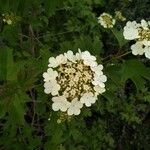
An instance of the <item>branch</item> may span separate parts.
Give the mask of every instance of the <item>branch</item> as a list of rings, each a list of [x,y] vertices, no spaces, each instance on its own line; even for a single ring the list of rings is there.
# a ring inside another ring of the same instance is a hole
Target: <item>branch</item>
[[[123,57],[131,53],[131,51],[127,52],[118,56],[119,55],[113,55],[115,56],[112,55],[108,56],[101,60],[103,61],[110,57],[112,57],[112,58],[105,62],[103,63],[107,63],[114,59],[118,59]]]

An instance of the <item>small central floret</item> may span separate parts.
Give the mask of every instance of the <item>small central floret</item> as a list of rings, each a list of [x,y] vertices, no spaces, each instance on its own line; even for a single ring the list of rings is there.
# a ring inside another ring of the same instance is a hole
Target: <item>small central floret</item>
[[[150,41],[150,29],[140,29],[139,32],[139,37],[140,35],[139,41],[141,41],[145,40]]]
[[[68,101],[71,101],[76,97],[80,98],[84,93],[91,92],[94,94],[94,89],[92,83],[92,78],[94,77],[94,73],[89,66],[84,65],[83,61],[81,60],[79,60],[75,63],[70,61],[65,64],[60,65],[60,67],[58,69],[58,75],[57,79],[58,83],[61,87],[61,90],[59,92],[66,97]]]

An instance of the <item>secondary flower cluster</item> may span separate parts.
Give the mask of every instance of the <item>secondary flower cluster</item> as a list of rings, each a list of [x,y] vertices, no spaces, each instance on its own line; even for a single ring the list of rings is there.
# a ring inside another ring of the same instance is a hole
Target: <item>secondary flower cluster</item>
[[[2,14],[3,20],[3,22],[9,25],[15,24],[16,22],[20,21],[21,18],[18,16],[17,16],[12,12],[8,13],[6,13]]]
[[[150,59],[150,21],[148,22],[144,20],[141,20],[141,23],[137,23],[136,21],[131,21],[133,22],[129,21],[127,22],[125,28],[124,26],[124,30],[123,34],[125,39],[130,40],[134,40],[137,42],[131,46],[132,54],[135,55],[141,55],[145,54],[145,58],[146,57]]]
[[[103,73],[103,67],[100,63],[99,66],[96,61],[96,57],[92,55],[87,51],[81,52],[80,50],[75,54],[73,54],[73,52],[69,50],[69,51],[63,54],[58,55],[56,58],[52,57],[49,58],[49,63],[47,72],[43,72],[44,82],[44,86],[45,90],[44,90],[46,94],[50,94],[54,97],[52,97],[53,105],[52,103],[52,108],[54,111],[58,111],[67,112],[68,115],[79,115],[81,110],[80,109],[84,106],[89,107],[96,102],[97,98],[98,95],[103,93],[104,91],[105,93],[105,85],[104,83],[106,82],[107,78]]]
[[[121,21],[125,21],[126,19],[122,14],[122,12],[120,11],[115,11],[115,18]]]
[[[113,28],[114,24],[115,26],[116,20],[114,19],[113,18],[110,14],[104,12],[104,13],[99,16],[98,19],[98,23],[99,23],[105,28]]]

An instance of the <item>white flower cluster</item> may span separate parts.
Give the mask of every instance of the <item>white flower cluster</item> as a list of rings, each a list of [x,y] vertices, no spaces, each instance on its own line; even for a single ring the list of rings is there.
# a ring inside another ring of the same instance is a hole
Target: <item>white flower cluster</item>
[[[141,20],[141,23],[137,23],[136,21],[131,21],[133,22],[129,21],[127,22],[125,28],[124,26],[124,30],[123,34],[125,39],[130,40],[134,40],[137,42],[131,46],[132,54],[135,55],[141,55],[145,54],[145,58],[146,57],[150,59],[150,21]]]
[[[96,102],[97,98],[98,95],[103,93],[104,91],[105,93],[105,85],[104,83],[106,82],[107,78],[103,73],[103,66],[99,64],[99,66],[96,61],[96,57],[91,55],[88,51],[81,52],[79,48],[79,52],[75,54],[71,51],[70,50],[66,53],[58,55],[56,58],[52,57],[49,58],[49,63],[47,72],[43,72],[44,82],[44,86],[45,90],[44,90],[46,94],[50,94],[53,96],[52,99],[53,103],[51,108],[55,111],[59,111],[65,112],[69,115],[78,115],[80,114],[80,110],[84,105],[88,107],[89,107]]]
[[[105,28],[113,28],[114,24],[115,26],[116,20],[114,19],[113,18],[110,14],[104,12],[104,13],[99,16],[98,19],[98,23],[99,23]]]
[[[3,18],[3,22],[7,23],[9,25],[13,24],[12,23],[12,21],[8,15],[2,14]]]
[[[125,21],[126,19],[122,14],[122,12],[120,11],[115,11],[115,18],[121,21]]]

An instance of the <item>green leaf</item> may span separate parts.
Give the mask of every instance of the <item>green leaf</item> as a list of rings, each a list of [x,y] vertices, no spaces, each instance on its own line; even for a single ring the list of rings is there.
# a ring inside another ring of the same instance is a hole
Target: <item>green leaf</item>
[[[19,123],[20,124],[24,124],[24,120],[25,110],[23,105],[22,96],[18,95],[20,94],[16,94],[12,97],[11,101],[13,102],[10,104],[9,110],[9,114],[13,122]]]
[[[118,42],[120,48],[122,48],[128,41],[124,39],[123,32],[123,30],[118,30],[114,28],[112,29],[111,30],[116,38]]]
[[[32,138],[29,142],[29,150],[31,150],[36,149],[39,145],[40,147],[41,141],[39,137],[36,137]]]
[[[81,48],[81,50],[87,50],[92,52],[93,54],[98,55],[103,52],[103,48],[102,50],[103,45],[99,37],[96,36],[93,40],[90,36],[82,36],[78,39],[74,40],[75,44],[75,48],[78,49],[76,48]]]
[[[47,68],[49,56],[50,58],[52,55],[52,53],[50,51],[48,46],[46,46],[41,49],[40,50],[40,54],[42,59],[41,62],[41,69],[43,69],[43,70]]]
[[[13,81],[17,81],[17,77],[18,73],[20,70],[20,69],[24,67],[24,61],[14,62],[13,54],[13,50],[8,47],[5,47],[0,50],[1,51],[0,56],[0,79],[2,80]]]
[[[0,75],[1,79],[11,81],[16,81],[17,79],[17,69],[18,71],[17,65],[16,67],[13,59],[13,50],[7,47],[5,47],[1,49],[0,58]]]
[[[150,71],[149,69],[145,67],[143,63],[135,59],[131,60],[126,60],[123,64],[121,74],[121,81],[124,82],[128,79],[131,79],[135,84],[137,88],[138,89],[140,90],[141,88],[145,88],[144,87],[145,82],[143,78],[145,78],[150,81]]]
[[[57,126],[56,127],[52,129],[55,130],[53,132],[52,134],[51,132],[52,136],[45,144],[44,148],[47,150],[52,149],[56,149],[59,144],[61,144],[62,140],[63,142],[62,134],[63,136],[63,132],[61,128]]]
[[[58,0],[45,0],[44,2],[46,13],[49,17],[53,15],[55,12],[57,7],[60,3],[62,1]]]
[[[13,56],[13,50],[8,48],[7,50],[6,48],[7,54],[7,60],[6,64],[7,66],[6,67],[7,71],[6,80],[10,81],[14,81],[15,80],[16,82],[17,78],[17,68],[14,63]]]
[[[133,122],[140,123],[141,120],[140,119],[138,116],[137,112],[135,110],[133,105],[131,104],[126,103],[125,105],[124,103],[124,111],[120,113],[122,118],[123,119],[130,123]]]
[[[4,116],[6,112],[6,111],[5,108],[6,110],[4,103],[5,102],[0,102],[0,118],[4,117]]]
[[[101,6],[104,6],[106,4],[104,3],[108,3],[103,0],[93,0],[93,3],[98,4]]]
[[[6,75],[7,69],[6,71],[7,61],[7,51],[5,47],[4,47],[0,49],[0,80],[5,80],[6,79]]]
[[[5,25],[7,26],[4,26],[3,32],[0,32],[0,36],[4,39],[3,40],[7,41],[8,44],[7,45],[12,48],[13,47],[18,46],[18,35],[21,31],[20,32],[20,27],[16,25],[10,25],[12,26]]]

